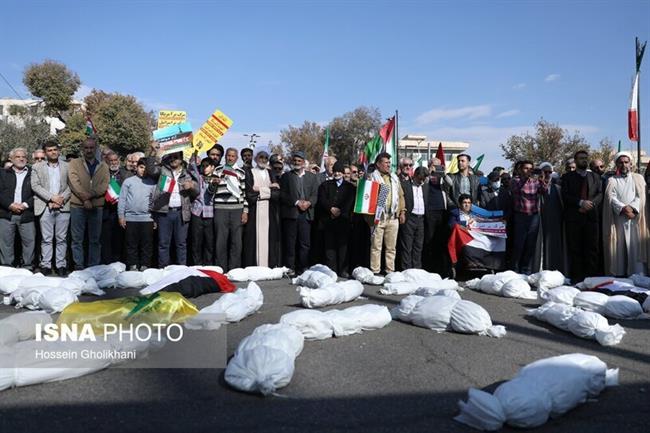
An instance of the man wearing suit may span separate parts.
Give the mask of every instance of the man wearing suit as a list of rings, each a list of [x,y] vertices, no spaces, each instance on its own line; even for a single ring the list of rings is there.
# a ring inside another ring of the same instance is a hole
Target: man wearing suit
[[[561,190],[564,207],[565,229],[569,261],[570,277],[574,284],[583,281],[585,277],[598,275],[599,249],[599,216],[598,209],[603,199],[600,175],[587,170],[589,158],[587,151],[579,149],[574,156],[576,170],[565,173],[562,177],[562,186]]]
[[[448,183],[447,208],[450,209],[457,207],[457,203],[458,197],[462,194],[468,194],[472,199],[472,203],[479,203],[480,185],[480,177],[470,173],[470,164],[471,158],[469,155],[460,153],[457,157],[459,172],[450,175],[446,178]]]
[[[414,268],[422,269],[422,254],[424,238],[425,222],[425,213],[429,196],[429,185],[427,181],[428,171],[425,167],[418,167],[415,171],[412,179],[402,181],[402,188],[404,192],[404,199],[406,211],[406,220],[400,227],[400,233],[401,265],[403,270]]]
[[[34,257],[35,238],[34,215],[34,198],[31,186],[31,170],[27,165],[27,151],[23,148],[15,148],[9,153],[9,158],[12,163],[12,167],[0,171],[0,234],[0,261],[3,266],[14,266],[14,245],[16,229],[19,233],[22,245],[22,266],[31,270]]]
[[[60,150],[57,143],[49,141],[42,146],[46,156],[45,161],[35,164],[32,170],[31,181],[31,186],[34,193],[34,207],[35,215],[40,217],[40,225],[42,237],[40,266],[42,274],[49,275],[52,271],[53,239],[56,239],[56,248],[55,261],[56,273],[60,276],[67,275],[66,251],[67,247],[67,235],[70,217],[70,189],[68,185],[68,163],[59,160]]]
[[[316,204],[319,183],[316,175],[305,170],[305,156],[303,152],[297,151],[292,154],[291,170],[282,176],[280,182],[281,216],[283,223],[283,235],[284,243],[283,248],[285,265],[291,270],[288,274],[292,274],[293,270],[300,272],[307,267],[310,247],[310,237],[311,223],[314,218],[314,208]]]
[[[319,230],[324,231],[325,255],[326,265],[336,272],[343,278],[347,278],[347,251],[351,225],[351,216],[355,198],[355,187],[350,183],[343,180],[344,166],[341,162],[336,162],[333,167],[333,179],[326,181],[320,185],[318,192],[317,209]]]

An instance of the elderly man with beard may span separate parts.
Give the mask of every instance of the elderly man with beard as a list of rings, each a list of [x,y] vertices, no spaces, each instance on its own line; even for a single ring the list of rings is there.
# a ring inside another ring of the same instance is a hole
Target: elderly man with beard
[[[645,271],[648,258],[648,249],[650,245],[646,217],[646,184],[642,175],[632,172],[632,162],[631,155],[627,152],[618,152],[615,157],[617,172],[609,178],[604,196],[603,217],[603,223],[605,275],[626,276]]]

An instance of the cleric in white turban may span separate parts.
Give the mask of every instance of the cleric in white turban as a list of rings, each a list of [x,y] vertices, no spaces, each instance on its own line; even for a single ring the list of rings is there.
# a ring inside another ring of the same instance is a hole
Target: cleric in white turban
[[[628,276],[638,272],[645,272],[649,254],[648,249],[650,245],[646,220],[646,184],[642,175],[632,172],[632,161],[631,154],[627,152],[618,152],[615,156],[616,174],[608,179],[604,197],[603,216],[604,259],[606,275],[623,276]]]

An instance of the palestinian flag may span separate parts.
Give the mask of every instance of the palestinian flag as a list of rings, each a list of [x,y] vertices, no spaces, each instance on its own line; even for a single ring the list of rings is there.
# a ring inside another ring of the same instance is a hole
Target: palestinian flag
[[[362,154],[360,155],[359,162],[366,165],[373,163],[376,157],[381,151],[382,145],[381,137],[378,135],[366,144],[366,145]]]
[[[378,182],[375,182],[364,178],[358,181],[357,191],[354,210],[355,213],[372,215],[376,213],[380,189],[382,185]]]
[[[473,168],[472,169],[474,173],[474,174],[478,171],[481,164],[484,158],[484,154],[481,154],[477,159],[475,164]]]
[[[176,182],[174,178],[169,176],[161,175],[159,179],[158,186],[159,190],[163,192],[171,193],[173,190],[175,186]]]
[[[502,211],[487,211],[473,205],[469,216],[475,221],[467,227],[457,223],[453,228],[448,243],[448,249],[452,263],[456,265],[460,260],[466,269],[479,269],[500,270],[505,268],[506,234]],[[457,213],[458,208],[451,211]]]
[[[114,204],[118,202],[120,193],[121,192],[121,188],[119,184],[115,179],[111,179],[109,183],[108,188],[105,194],[105,200],[109,203]]]
[[[628,135],[630,140],[638,142],[639,138],[639,130],[638,107],[638,94],[639,74],[637,71],[634,81],[631,95],[630,100],[630,106],[628,112]]]
[[[395,138],[395,116],[393,116],[387,123],[383,125],[380,131],[380,135],[383,141],[383,145],[384,151],[391,155],[391,170],[396,171],[398,161],[397,148],[397,142]]]
[[[236,290],[236,286],[224,275],[212,270],[196,268],[183,268],[169,274],[162,279],[140,290],[140,295],[149,295],[160,291],[177,292],[187,298],[196,297],[207,293],[228,292],[232,292]]]

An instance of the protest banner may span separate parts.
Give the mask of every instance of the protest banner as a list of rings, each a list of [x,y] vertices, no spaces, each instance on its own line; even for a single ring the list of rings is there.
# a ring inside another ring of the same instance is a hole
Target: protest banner
[[[226,132],[232,125],[233,121],[227,116],[219,110],[216,110],[194,136],[193,143],[194,149],[198,152],[207,152]]]
[[[191,124],[188,122],[180,124],[172,125],[153,131],[153,139],[159,143],[160,154],[165,155],[177,152],[183,151],[187,148],[192,146],[192,140],[193,136]]]
[[[160,110],[158,117],[158,130],[171,125],[185,123],[187,120],[187,113],[184,111]]]

